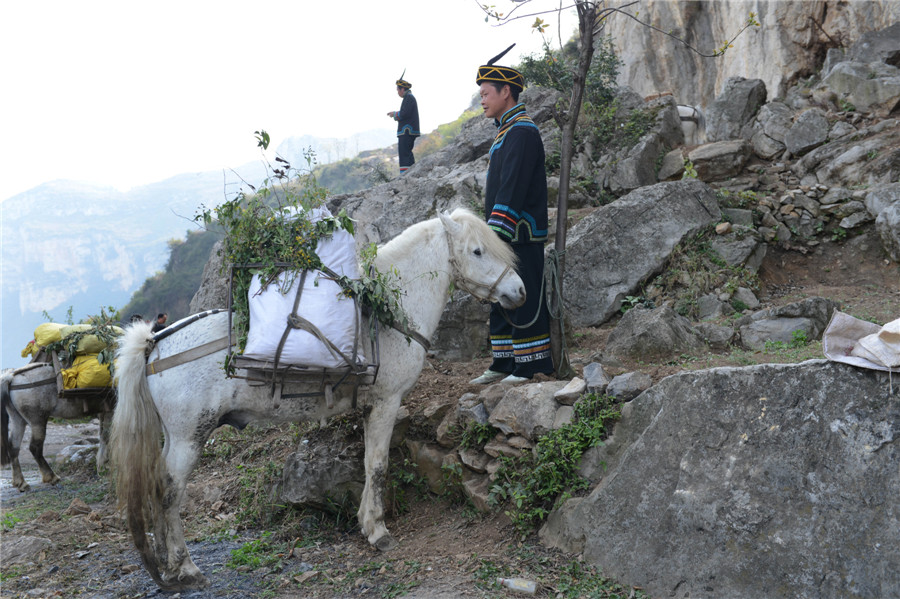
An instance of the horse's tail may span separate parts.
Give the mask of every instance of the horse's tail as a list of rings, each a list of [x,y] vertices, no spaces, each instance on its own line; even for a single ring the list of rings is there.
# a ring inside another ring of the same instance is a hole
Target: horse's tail
[[[13,371],[9,370],[0,374],[0,465],[5,466],[11,463],[11,444],[9,438],[9,415],[7,410],[12,407],[9,389],[13,375]]]
[[[152,337],[150,324],[137,323],[127,327],[120,341],[116,355],[117,403],[113,416],[109,445],[112,466],[116,477],[116,490],[119,507],[125,509],[129,528],[146,570],[161,587],[166,587],[159,571],[159,559],[153,545],[164,548],[165,540],[162,503],[166,486],[160,440],[163,432],[161,420],[152,398],[145,374],[146,356]],[[149,532],[156,532],[153,544],[148,538]]]
[[[699,105],[693,107],[697,118],[697,131],[698,141],[702,142],[706,142],[706,126],[704,113]]]

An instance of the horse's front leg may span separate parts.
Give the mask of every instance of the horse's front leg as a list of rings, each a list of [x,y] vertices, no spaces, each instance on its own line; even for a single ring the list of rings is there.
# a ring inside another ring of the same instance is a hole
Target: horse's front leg
[[[186,545],[181,514],[188,478],[199,460],[200,452],[211,431],[209,431],[201,442],[180,436],[176,438],[167,437],[164,450],[168,482],[163,499],[163,517],[159,522],[161,529],[156,530],[157,550],[164,558],[159,561],[165,565],[163,576],[168,583],[167,590],[181,590],[203,588],[209,586],[209,580],[193,562]]]
[[[384,490],[388,474],[389,445],[401,399],[400,394],[393,394],[386,397],[376,399],[365,421],[365,472],[366,480],[358,513],[358,517],[362,531],[372,545],[382,551],[387,551],[396,547],[397,543],[387,530],[384,521]]]
[[[31,440],[29,445],[29,449],[35,460],[41,472],[43,483],[56,485],[60,480],[59,476],[55,474],[43,454],[43,451],[46,434],[47,419],[42,418],[39,420],[31,423]]]
[[[26,482],[22,472],[19,459],[19,455],[21,448],[27,423],[21,415],[16,411],[8,410],[10,420],[9,439],[9,455],[12,472],[12,485],[21,492],[26,492],[30,490],[30,485]]]

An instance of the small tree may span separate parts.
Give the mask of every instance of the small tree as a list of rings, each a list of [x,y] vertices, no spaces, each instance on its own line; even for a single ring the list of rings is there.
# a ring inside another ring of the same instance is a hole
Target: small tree
[[[571,0],[570,4],[564,6],[561,0],[557,6],[526,14],[518,14],[523,7],[544,0],[510,0],[515,6],[508,14],[499,13],[493,5],[480,5],[488,19],[493,18],[500,24],[520,19],[535,18],[532,27],[543,35],[549,25],[540,16],[575,8],[578,18],[578,55],[573,73],[569,102],[565,109],[555,113],[555,120],[561,131],[557,228],[554,249],[558,264],[555,285],[551,287],[550,310],[558,326],[550,327],[553,340],[553,359],[559,377],[567,377],[573,374],[567,358],[561,350],[561,341],[563,337],[563,279],[565,262],[566,220],[572,164],[575,146],[575,131],[584,99],[587,80],[595,50],[595,42],[602,35],[607,18],[617,13],[634,20],[646,27],[679,41],[692,51],[703,57],[713,58],[723,55],[742,32],[752,26],[759,26],[752,11],[747,21],[737,34],[715,51],[705,53],[695,48],[682,39],[641,20],[625,10],[639,4],[638,0],[619,7],[608,6],[606,0]]]

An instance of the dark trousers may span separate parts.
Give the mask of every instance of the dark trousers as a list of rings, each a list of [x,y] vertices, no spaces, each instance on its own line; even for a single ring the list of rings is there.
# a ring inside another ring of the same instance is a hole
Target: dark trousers
[[[523,280],[526,292],[526,303],[515,310],[505,310],[497,303],[491,304],[490,325],[490,335],[493,359],[491,370],[531,379],[537,373],[550,374],[554,372],[550,348],[549,314],[546,302],[541,296],[544,267],[544,257],[543,244],[537,243],[511,245],[519,260],[518,273]],[[527,328],[517,328],[512,325],[522,326],[532,321],[536,321]],[[509,319],[504,318],[504,311]]]
[[[398,138],[398,142],[399,164],[401,173],[404,172],[415,163],[413,152],[413,147],[417,136],[409,135],[400,135]]]

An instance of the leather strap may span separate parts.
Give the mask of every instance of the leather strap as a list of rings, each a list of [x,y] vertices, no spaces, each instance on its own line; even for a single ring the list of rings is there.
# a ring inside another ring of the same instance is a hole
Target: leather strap
[[[55,384],[56,380],[56,376],[52,376],[54,377],[50,378],[23,384],[14,384],[9,386],[9,390],[20,390],[38,387],[50,384]]]
[[[195,347],[183,352],[157,360],[146,365],[146,376],[157,374],[163,371],[198,359],[227,348],[230,342],[226,336],[217,340]]]

